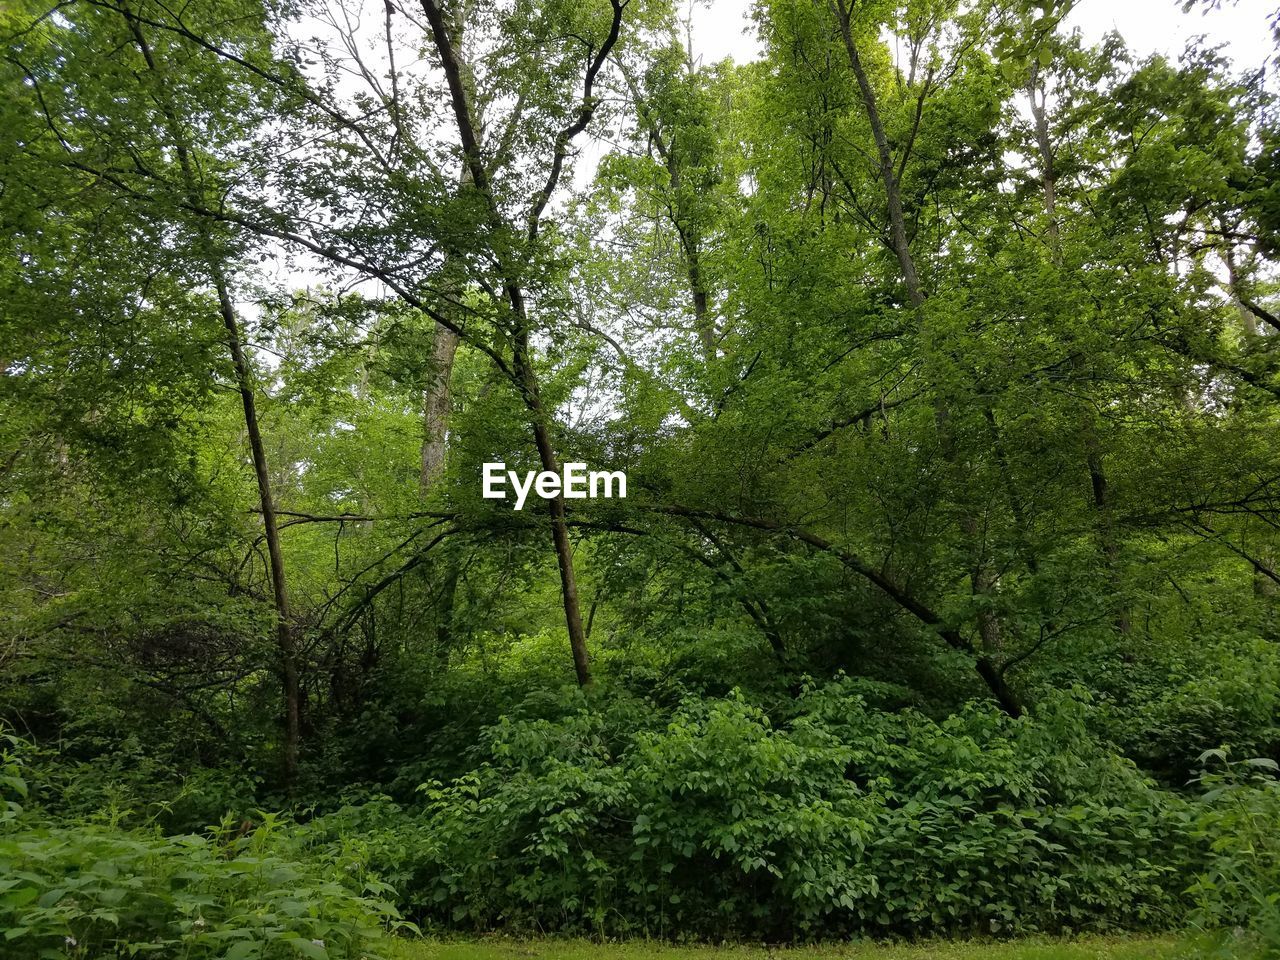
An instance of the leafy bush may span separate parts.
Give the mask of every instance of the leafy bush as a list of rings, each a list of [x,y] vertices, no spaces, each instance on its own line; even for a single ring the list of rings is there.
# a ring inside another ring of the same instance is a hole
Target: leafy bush
[[[1209,843],[1211,854],[1208,865],[1190,888],[1197,905],[1195,922],[1208,933],[1204,940],[1212,954],[1230,957],[1252,956],[1265,960],[1280,958],[1280,781],[1275,780],[1276,762],[1265,757],[1231,762],[1225,749],[1206,751],[1200,761],[1215,761],[1217,768],[1203,771],[1198,781],[1206,788],[1202,810],[1195,822],[1195,832]]]
[[[206,767],[176,768],[168,758],[156,756],[141,743],[138,735],[111,744],[110,750],[86,759],[77,759],[64,743],[59,750],[31,749],[27,765],[36,804],[52,819],[128,827],[158,827],[167,833],[192,833],[230,813],[241,819],[263,804],[255,801],[253,780],[242,767]]]
[[[1001,933],[1170,926],[1185,916],[1185,889],[1194,852],[1189,803],[1153,787],[1134,767],[1083,733],[1083,706],[1070,699],[1020,722],[977,704],[939,723],[911,709],[889,714],[869,707],[851,682],[841,681],[805,691],[793,716],[779,724],[738,694],[718,700],[687,699],[663,725],[637,723],[634,700],[587,702],[563,720],[502,721],[486,731],[482,745],[486,760],[465,778],[424,785],[425,807],[415,816],[381,806],[364,849],[375,868],[396,879],[406,908],[434,924],[693,936],[761,936],[786,939],[848,934]],[[348,832],[360,815],[346,810],[330,834]]]
[[[30,958],[101,958],[145,956],[191,960],[275,960],[373,957],[371,945],[397,914],[383,898],[390,888],[366,877],[359,888],[332,863],[289,859],[280,819],[265,815],[258,829],[234,831],[229,820],[209,837],[189,835],[173,837],[84,823],[51,827],[22,812],[15,799],[28,792],[16,756],[19,741],[6,737],[9,746],[0,757],[0,946],[3,956]]]
[[[1280,645],[1241,629],[1231,630],[1220,626],[1221,633],[1195,631],[1189,638],[1177,639],[1162,634],[1162,645],[1147,645],[1141,660],[1117,676],[1106,657],[1101,665],[1109,689],[1093,722],[1128,755],[1166,784],[1181,787],[1196,773],[1203,752],[1226,745],[1236,757],[1276,755],[1280,748]]]
[[[22,812],[22,802],[28,796],[28,786],[22,770],[22,755],[27,746],[24,741],[6,732],[0,726],[0,828],[17,818]]]
[[[1133,765],[1087,735],[1081,693],[1044,704],[1034,720],[1014,721],[987,706],[972,705],[939,723],[909,709],[893,715],[871,710],[837,683],[810,695],[796,731],[816,726],[851,746],[847,775],[880,801],[883,809],[872,847],[862,861],[878,875],[878,896],[863,915],[886,927],[923,925],[980,932],[1130,928],[1165,925],[1180,914],[1179,893],[1188,865],[1187,804],[1155,788]]]
[[[422,820],[388,796],[371,796],[358,803],[347,804],[325,815],[296,825],[289,835],[293,855],[300,859],[318,860],[331,864],[353,884],[386,884],[392,890],[421,889],[427,881],[418,871],[423,866],[420,850],[423,841]]]

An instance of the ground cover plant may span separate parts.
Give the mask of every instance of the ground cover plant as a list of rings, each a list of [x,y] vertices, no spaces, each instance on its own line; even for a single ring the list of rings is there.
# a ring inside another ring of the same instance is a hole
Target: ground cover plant
[[[24,743],[9,735],[3,758],[4,815],[0,820],[0,945],[6,958],[88,958],[148,955],[235,960],[275,960],[279,958],[370,958],[391,929],[407,929],[385,897],[391,888],[375,878],[344,870],[337,861],[323,863],[301,859],[283,834],[286,825],[267,815],[258,825],[225,821],[206,835],[163,836],[158,831],[79,821],[53,823],[22,808],[30,793],[21,762]]]
[[[694,52],[694,12],[663,0],[9,0],[0,15],[0,958],[482,956],[509,942],[451,943],[457,935],[615,940],[789,944],[927,941],[920,954],[1280,956],[1280,396],[1276,56],[1240,63],[1205,38],[1168,57],[1077,30],[1073,0],[757,0],[749,17],[759,56],[711,63]],[[1150,0],[1154,17],[1222,15],[1242,3]],[[1274,41],[1280,14],[1256,22]]]
[[[1168,940],[1135,938],[1115,939],[1092,938],[1068,942],[1024,941],[1015,943],[939,942],[911,945],[861,944],[786,949],[769,946],[675,947],[650,943],[602,944],[577,941],[486,940],[477,943],[451,942],[404,942],[395,956],[408,960],[513,960],[517,957],[574,960],[704,960],[764,960],[771,957],[781,960],[966,960],[984,958],[995,960],[1158,960],[1182,955],[1178,944]]]

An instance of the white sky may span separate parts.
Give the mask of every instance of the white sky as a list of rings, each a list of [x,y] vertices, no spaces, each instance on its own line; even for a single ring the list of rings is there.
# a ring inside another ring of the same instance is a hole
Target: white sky
[[[1219,11],[1183,13],[1181,0],[1081,0],[1065,24],[1081,29],[1087,41],[1095,41],[1114,28],[1140,56],[1158,51],[1175,58],[1190,37],[1203,33],[1214,43],[1227,43],[1227,56],[1241,69],[1260,66],[1274,53],[1267,15],[1280,5],[1280,0],[1226,0]],[[705,0],[693,10],[693,51],[708,64],[729,56],[739,63],[758,58],[761,52],[749,16],[753,0]]]

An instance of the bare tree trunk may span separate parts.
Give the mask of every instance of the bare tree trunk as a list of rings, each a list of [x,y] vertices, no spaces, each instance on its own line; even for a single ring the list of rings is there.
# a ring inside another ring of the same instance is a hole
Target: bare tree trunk
[[[424,398],[420,475],[420,494],[425,499],[444,473],[452,405],[451,385],[453,368],[460,337],[456,331],[437,322],[435,326],[431,358]],[[456,558],[446,558],[443,568],[443,581],[436,610],[437,622],[436,636],[438,646],[442,651],[450,648],[453,638],[452,625],[460,572]],[[474,96],[474,76],[465,51],[465,3],[455,12],[454,25],[459,66],[465,88]],[[459,171],[459,185],[464,187],[472,182],[471,166],[464,160]],[[463,292],[461,283],[446,284],[446,295],[459,299]],[[389,24],[393,7],[388,0],[386,9]],[[483,121],[477,117],[477,137],[483,128]],[[453,305],[444,302],[441,311],[451,310]],[[445,274],[451,274],[446,253]]]
[[[831,0],[849,60],[854,73],[876,145],[880,178],[885,191],[889,219],[890,243],[897,258],[911,305],[918,311],[924,306],[925,298],[908,241],[900,190],[891,150],[879,110],[877,99],[852,37],[849,9],[843,6],[844,0]]]
[[[451,383],[453,366],[460,338],[457,332],[437,322],[435,326],[430,365],[424,399],[424,433],[421,451],[420,491],[424,498],[443,473],[451,411]],[[467,89],[471,87],[473,74],[463,51],[463,25],[460,17],[455,27],[460,71]],[[474,182],[471,165],[464,161],[459,172],[459,185],[463,188]],[[463,291],[461,282],[447,282],[445,288],[446,296],[460,298]],[[443,271],[448,277],[451,273],[448,253]],[[441,311],[452,310],[452,304],[441,304]],[[483,125],[477,117],[477,138]]]
[[[512,226],[503,219],[482,155],[478,119],[474,106],[475,98],[465,60],[459,60],[455,39],[461,28],[455,23],[452,34],[439,0],[420,0],[445,76],[463,155],[473,185],[487,201],[489,222],[497,230],[508,232]],[[509,262],[510,254],[498,258],[505,294],[510,308],[514,377],[529,414],[536,445],[543,471],[560,472],[549,429],[550,417],[542,401],[530,347],[530,325],[524,292],[518,280],[519,270]],[[545,185],[533,198],[526,238],[531,245],[537,240],[540,217],[559,181],[571,140],[585,129],[593,117],[597,104],[593,92],[596,78],[619,36],[624,0],[611,0],[612,16],[608,38],[594,50],[584,79],[582,100],[571,123],[557,134],[552,160]],[[562,492],[548,500],[553,542],[559,569],[565,618],[578,685],[591,685],[592,679]]]
[[[1034,123],[1041,168],[1042,190],[1047,221],[1047,230],[1055,263],[1060,264],[1061,258],[1059,226],[1056,209],[1056,178],[1052,145],[1048,122],[1044,90],[1039,81],[1039,64],[1037,59],[1032,57],[1029,82],[1027,90]]]
[[[443,473],[451,408],[451,375],[459,339],[458,334],[437,323],[435,328],[431,362],[424,400],[424,436],[421,449],[420,489],[424,498]]]
[[[854,74],[876,146],[880,180],[884,189],[889,221],[889,240],[898,262],[908,298],[919,322],[923,325],[926,299],[909,244],[899,182],[892,153],[875,94],[853,39],[849,7],[844,6],[846,0],[827,0],[836,19],[851,68]],[[1021,715],[1022,706],[988,656],[1001,645],[1000,625],[993,611],[984,603],[976,618],[983,649],[974,651],[977,671],[1003,708],[1013,716]],[[993,596],[997,579],[993,574],[982,547],[979,522],[975,516],[966,516],[960,525],[972,548],[973,556],[970,574],[971,587],[975,595],[984,598]],[[944,454],[949,462],[955,461],[948,410],[945,404],[937,403],[934,413],[943,439]]]
[[[301,704],[300,681],[286,582],[285,565],[281,547],[267,462],[259,426],[251,374],[242,346],[238,323],[221,266],[211,261],[210,269],[213,276],[240,393],[257,485],[270,567],[276,613],[277,646],[280,657],[285,707],[284,780],[290,789],[296,781],[301,730]]]
[[[285,711],[283,775],[286,786],[291,789],[296,781],[301,730],[301,702],[300,679],[286,583],[285,565],[281,547],[269,471],[257,415],[252,374],[245,354],[237,317],[223,265],[216,254],[207,223],[201,221],[198,230],[211,280],[214,286],[241,401],[258,491],[276,612],[276,636],[282,680]],[[193,203],[200,204],[199,188],[188,146],[175,110],[167,96],[161,95],[158,100],[167,122],[183,178],[184,187]],[[136,20],[122,7],[124,18],[148,67],[162,93],[160,74],[151,49]]]
[[[577,682],[583,688],[593,682],[586,636],[581,617],[579,595],[563,497],[558,494],[548,500],[553,542],[560,576],[563,607]],[[543,471],[560,473],[560,466],[551,441],[547,420],[529,350],[527,321],[521,319],[515,340],[514,365],[523,385],[522,392],[531,414],[533,433]],[[515,312],[520,318],[524,316],[524,303],[522,293],[513,286],[508,291]]]
[[[695,329],[706,361],[715,360],[717,331],[709,310],[709,296],[703,271],[701,255],[701,238],[695,224],[689,223],[674,203],[668,206],[668,215],[677,233],[684,259]],[[667,170],[672,192],[678,193],[682,186],[682,174],[678,160],[663,134],[658,122],[650,113],[631,74],[624,69],[624,78],[641,119],[648,131],[653,145]],[[688,62],[687,69],[692,71],[692,63]]]
[[[687,229],[678,227],[686,259],[686,267],[693,310],[695,327],[706,361],[715,360],[716,352],[716,332],[709,311],[709,299],[702,270],[700,245],[697,238],[690,236],[686,237]]]

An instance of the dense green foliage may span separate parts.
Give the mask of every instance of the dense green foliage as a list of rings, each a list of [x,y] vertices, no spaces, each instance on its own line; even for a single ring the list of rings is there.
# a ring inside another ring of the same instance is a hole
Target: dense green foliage
[[[585,705],[561,720],[505,721],[487,731],[478,768],[450,785],[425,784],[422,812],[412,816],[389,804],[341,811],[317,822],[340,835],[357,830],[381,837],[369,853],[415,911],[436,923],[488,926],[503,922],[527,927],[605,933],[744,935],[772,940],[859,932],[961,934],[1159,927],[1179,917],[1188,865],[1203,853],[1191,834],[1192,804],[1158,789],[1082,731],[1077,704],[1066,704],[1033,727],[976,705],[940,723],[911,710],[889,715],[867,707],[850,682],[805,691],[783,726],[739,697],[684,701],[664,724],[654,729],[652,704],[623,701],[598,710]]]
[[[595,960],[1159,960],[1179,956],[1178,945],[1166,938],[1119,938],[1079,938],[1069,941],[1016,941],[1007,943],[936,941],[918,944],[833,944],[816,947],[781,948],[771,945],[677,945],[636,941],[607,944],[562,939],[542,940],[493,938],[479,943],[451,940],[404,942],[397,960]]]
[[[659,0],[190,0],[11,0],[0,6],[0,714],[17,735],[0,771],[0,917],[13,948],[59,956],[360,956],[397,913],[429,927],[695,938],[974,935],[1198,928],[1203,949],[1278,955],[1280,892],[1280,302],[1276,64],[1235,64],[1199,40],[1177,58],[1137,56],[1114,34],[1093,45],[1071,26],[1070,0],[758,0],[759,61],[702,64],[686,45],[681,5]],[[532,496],[524,509],[480,495],[485,462],[525,471],[578,463],[628,474],[625,500]]]
[[[1219,956],[1256,955],[1271,958],[1280,956],[1280,842],[1275,827],[1280,810],[1280,783],[1275,778],[1277,764],[1266,757],[1228,763],[1226,769],[1208,772],[1199,779],[1207,788],[1208,807],[1201,812],[1195,824],[1196,836],[1209,844],[1210,854],[1206,869],[1189,889],[1197,904],[1197,922],[1209,931],[1207,939]],[[1211,751],[1207,754],[1225,762],[1223,751]]]
[[[0,824],[0,943],[5,957],[108,959],[148,955],[229,960],[264,960],[368,958],[397,913],[380,897],[391,891],[383,882],[354,870],[339,859],[302,858],[284,823],[269,817],[255,827],[226,820],[208,836],[162,836],[157,831],[81,822],[50,823],[40,816],[25,816],[17,798],[30,793],[14,748],[4,753],[4,794],[7,812]],[[25,746],[9,737],[12,748]]]

